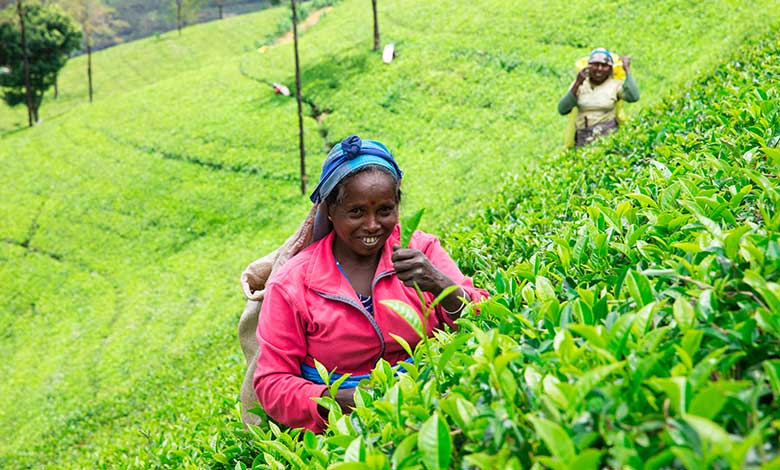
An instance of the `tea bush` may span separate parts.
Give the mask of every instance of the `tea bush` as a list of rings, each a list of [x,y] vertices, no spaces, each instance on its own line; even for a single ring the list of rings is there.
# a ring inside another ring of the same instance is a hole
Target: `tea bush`
[[[457,333],[441,333],[417,346],[409,373],[398,374],[383,361],[356,395],[356,410],[346,417],[329,398],[330,424],[324,436],[270,426],[247,430],[241,445],[225,446],[216,438],[212,459],[239,468],[425,469],[442,468],[776,468],[780,463],[780,235],[780,183],[776,174],[780,158],[780,63],[780,40],[774,38],[737,50],[737,59],[722,65],[687,92],[643,116],[613,140],[579,152],[568,152],[538,169],[533,178],[502,188],[499,199],[462,229],[452,251],[484,279],[492,278],[497,296],[460,321]],[[404,316],[403,304],[393,306]]]

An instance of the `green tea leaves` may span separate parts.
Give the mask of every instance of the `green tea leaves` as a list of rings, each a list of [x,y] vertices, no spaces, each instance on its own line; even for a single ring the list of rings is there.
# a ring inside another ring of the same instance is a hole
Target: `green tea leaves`
[[[695,313],[693,308],[687,300],[681,297],[679,297],[675,302],[673,306],[673,312],[676,323],[683,333],[687,332],[694,324],[695,318]]]
[[[780,397],[780,360],[768,360],[763,362],[763,367],[767,376],[767,379],[770,385],[773,394],[776,400]]]
[[[379,302],[391,309],[407,322],[414,330],[421,339],[426,337],[427,335],[423,328],[423,324],[417,311],[406,303],[396,300],[383,300]]]
[[[447,469],[451,460],[452,444],[452,439],[446,424],[435,411],[432,416],[424,423],[420,429],[417,441],[418,447],[422,453],[421,459],[427,470],[434,470]]]
[[[574,444],[568,434],[559,424],[544,418],[531,415],[526,416],[532,424],[551,454],[561,463],[571,462],[576,455]]]
[[[401,224],[401,247],[408,248],[413,234],[417,229],[418,226],[425,211],[425,207],[417,211],[410,217],[404,219]]]
[[[643,307],[653,301],[654,295],[652,288],[647,277],[636,271],[630,271],[626,279],[626,283],[631,296],[634,300],[639,308]]]

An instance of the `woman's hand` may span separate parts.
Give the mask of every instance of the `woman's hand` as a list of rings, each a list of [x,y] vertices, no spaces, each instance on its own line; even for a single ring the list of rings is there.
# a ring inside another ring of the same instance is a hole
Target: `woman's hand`
[[[574,96],[578,96],[579,88],[589,76],[590,72],[589,65],[580,70],[572,86],[571,91]]]
[[[339,389],[336,394],[334,398],[341,408],[342,412],[345,414],[351,413],[355,406],[354,396],[355,388],[346,388],[344,389]]]
[[[622,56],[620,57],[622,64],[622,66],[626,73],[627,74],[631,73],[630,72],[630,64],[631,60],[630,56]]]
[[[422,252],[416,249],[402,248],[396,245],[393,249],[392,260],[398,278],[407,286],[411,287],[417,284],[422,291],[429,292],[437,296],[448,287],[456,285],[452,280],[436,268]],[[442,299],[440,304],[451,318],[458,318],[469,297],[462,288],[457,288]]]
[[[332,398],[337,402],[341,409],[342,413],[347,414],[351,413],[355,406],[354,398],[355,388],[346,388],[337,390],[336,396]],[[327,419],[329,412],[329,410],[321,405],[318,405],[318,412],[323,418]],[[329,390],[325,389],[322,394],[323,397],[330,396]]]
[[[422,252],[416,249],[406,248],[402,248],[397,245],[393,247],[393,253],[391,259],[398,278],[408,287],[413,287],[416,283],[422,291],[432,293],[437,296],[446,288],[454,284],[454,282],[436,268]]]

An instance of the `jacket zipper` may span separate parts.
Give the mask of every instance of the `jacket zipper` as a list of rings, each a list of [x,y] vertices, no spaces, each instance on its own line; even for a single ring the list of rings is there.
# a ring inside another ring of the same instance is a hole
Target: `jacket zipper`
[[[370,322],[380,342],[380,353],[375,362],[376,362],[383,357],[385,350],[385,343],[382,331],[372,314],[367,311],[362,305],[347,297],[339,295],[333,295],[318,291],[314,291],[322,297],[330,300],[337,301],[347,304],[355,308],[363,314],[366,319]],[[395,272],[391,270],[392,271],[385,271],[376,276],[371,285],[371,289],[372,303],[374,300],[374,290],[378,281],[383,278],[393,274]]]

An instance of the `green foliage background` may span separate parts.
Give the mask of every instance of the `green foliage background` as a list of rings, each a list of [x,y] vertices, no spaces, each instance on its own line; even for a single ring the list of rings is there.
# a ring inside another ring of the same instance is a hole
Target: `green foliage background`
[[[414,364],[397,377],[389,364],[382,362],[356,392],[356,410],[347,417],[331,399],[318,399],[330,408],[329,427],[323,436],[268,425],[242,432],[238,426],[218,432],[212,441],[212,460],[241,468],[419,469],[458,468],[542,468],[565,469],[628,468],[776,468],[780,461],[780,340],[780,280],[778,234],[780,194],[776,170],[780,157],[780,90],[777,65],[770,59],[780,54],[780,41],[774,37],[764,41],[750,41],[694,86],[640,116],[612,140],[580,152],[563,154],[538,167],[533,184],[508,183],[483,213],[449,235],[457,259],[494,287],[496,295],[475,314],[460,319],[458,332],[424,340],[414,351]],[[411,308],[390,300],[386,303],[419,330],[420,320]]]
[[[87,105],[84,57],[71,60],[61,76],[59,100],[48,96],[40,113],[45,123],[31,130],[23,129],[23,109],[0,110],[0,325],[0,375],[0,428],[15,430],[0,434],[0,467],[154,467],[219,466],[225,438],[238,456],[249,449],[234,433],[236,396],[244,368],[234,331],[243,303],[236,279],[245,265],[285,239],[309,207],[298,191],[295,101],[272,94],[270,82],[292,83],[292,45],[277,46],[258,53],[288,14],[281,8],[195,27],[102,51],[94,55],[96,103]],[[777,27],[765,16],[775,2],[547,2],[448,2],[382,1],[380,14],[383,42],[396,42],[399,57],[388,67],[371,53],[371,9],[367,1],[345,0],[302,37],[303,94],[320,119],[306,118],[309,176],[314,180],[327,147],[353,131],[388,143],[405,171],[405,212],[427,206],[423,229],[450,232],[453,252],[479,279],[493,281],[495,268],[508,269],[507,278],[516,277],[536,248],[537,234],[553,233],[557,221],[543,210],[546,199],[532,195],[568,196],[567,185],[540,177],[539,165],[558,153],[565,120],[555,115],[554,104],[574,77],[573,62],[597,45],[630,55],[644,98],[628,112],[655,108],[674,92],[702,87],[698,74],[711,70],[748,39],[762,36]],[[505,183],[509,185],[489,211],[498,212],[513,194],[529,198],[506,226],[481,222],[483,207]],[[544,228],[527,235],[514,232],[524,213],[538,213]],[[465,242],[469,227],[492,234],[483,245]],[[516,239],[527,245],[502,251],[486,249]],[[576,159],[570,153],[554,161],[563,169]],[[664,110],[655,120],[689,119]],[[602,160],[591,160],[594,172]],[[545,174],[557,166],[544,164]]]
[[[70,54],[79,48],[82,38],[82,34],[76,22],[58,7],[33,4],[25,7],[23,16],[26,27],[25,41],[26,47],[22,49],[22,33],[12,7],[0,12],[0,63],[8,68],[7,72],[0,74],[0,85],[5,103],[13,106],[27,103],[26,82],[30,87],[30,103],[34,109],[38,109],[46,89],[52,86],[58,73],[67,62]],[[25,50],[28,58],[25,63]]]

